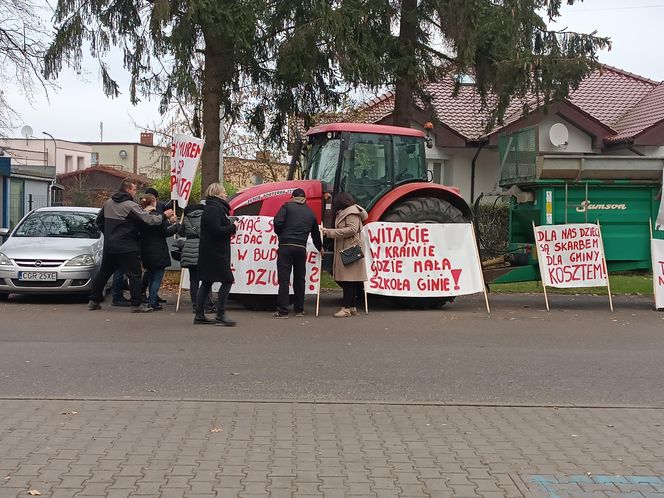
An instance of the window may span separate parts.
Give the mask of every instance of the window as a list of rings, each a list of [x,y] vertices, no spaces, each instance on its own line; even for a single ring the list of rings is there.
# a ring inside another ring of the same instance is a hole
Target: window
[[[69,155],[65,155],[65,172],[68,172],[73,171],[73,156]]]
[[[77,159],[77,170],[81,170],[85,168],[85,166],[84,157],[78,156]]]
[[[392,137],[388,135],[357,133],[350,133],[348,149],[343,152],[342,168],[339,189],[350,193],[358,204],[366,208],[370,207],[383,193],[392,187],[392,171],[391,167],[392,147]]]
[[[99,153],[97,152],[92,152],[91,155],[91,165],[98,165],[99,163]]]
[[[96,213],[68,212],[54,212],[42,211],[31,214],[17,229],[14,236],[19,237],[49,237],[72,238],[85,238],[96,239],[100,238],[101,234],[96,224]]]
[[[452,185],[453,182],[452,177],[452,165],[450,160],[438,160],[431,163],[431,170],[433,174],[433,182],[438,184],[447,185]]]

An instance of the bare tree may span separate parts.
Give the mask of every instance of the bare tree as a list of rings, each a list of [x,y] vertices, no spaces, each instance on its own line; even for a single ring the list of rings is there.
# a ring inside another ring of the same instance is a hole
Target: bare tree
[[[8,98],[5,89],[12,85],[24,97],[30,102],[35,91],[39,88],[48,94],[48,83],[43,79],[46,29],[38,11],[38,7],[30,0],[0,0],[0,135],[7,134],[19,117]]]

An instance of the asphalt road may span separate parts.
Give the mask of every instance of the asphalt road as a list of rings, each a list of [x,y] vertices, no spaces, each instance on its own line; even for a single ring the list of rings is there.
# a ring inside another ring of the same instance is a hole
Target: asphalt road
[[[193,326],[189,305],[176,314],[171,303],[161,312],[140,316],[106,305],[102,311],[88,312],[84,301],[22,297],[0,305],[0,398],[44,398],[353,401],[459,403],[513,405],[647,406],[664,407],[664,313],[653,311],[650,297],[615,297],[615,313],[609,311],[606,296],[551,296],[552,311],[546,313],[542,295],[491,295],[492,314],[487,315],[482,296],[462,297],[442,310],[417,310],[373,309],[368,316],[333,319],[340,294],[331,291],[322,297],[320,318],[276,320],[269,313],[233,308],[228,313],[240,323],[236,328]],[[314,304],[310,299],[307,304],[309,312]]]

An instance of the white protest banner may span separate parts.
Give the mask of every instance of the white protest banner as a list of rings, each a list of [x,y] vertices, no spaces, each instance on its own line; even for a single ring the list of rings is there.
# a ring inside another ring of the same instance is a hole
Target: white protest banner
[[[534,228],[535,236],[538,252],[539,268],[543,285],[558,288],[596,287],[606,287],[608,283],[607,271],[600,229],[598,225],[592,224],[568,224],[566,225],[545,225]]]
[[[374,222],[364,226],[364,237],[366,245],[365,258],[368,280],[365,288],[368,293],[392,296],[409,297],[440,297],[473,294],[485,291],[482,271],[471,224],[423,224]]]
[[[656,309],[660,309],[664,308],[664,240],[655,239],[651,239],[651,250],[653,279],[653,285]]]
[[[171,149],[171,175],[170,179],[171,193],[171,199],[175,199],[180,207],[186,207],[191,193],[194,180],[204,144],[204,139],[196,138],[192,136],[181,134],[174,134]]]
[[[231,267],[235,280],[231,292],[239,294],[277,294],[278,290],[277,260],[278,240],[273,227],[273,218],[266,216],[240,216],[237,220],[237,233],[231,237]],[[317,294],[320,283],[320,254],[309,237],[307,248],[305,294]],[[183,288],[189,288],[188,274],[185,282],[183,278]],[[291,276],[291,291],[292,289],[292,274]]]

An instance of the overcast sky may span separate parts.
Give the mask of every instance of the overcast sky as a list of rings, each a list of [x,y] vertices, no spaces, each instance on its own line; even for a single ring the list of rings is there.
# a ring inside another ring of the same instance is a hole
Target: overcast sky
[[[157,102],[145,102],[136,107],[130,105],[127,91],[128,79],[122,67],[120,55],[116,55],[108,62],[121,86],[122,95],[116,99],[109,99],[103,95],[96,62],[91,59],[84,62],[84,75],[76,75],[69,71],[63,72],[58,82],[59,89],[51,93],[50,102],[41,94],[34,95],[34,104],[28,104],[16,89],[9,88],[8,93],[14,107],[21,113],[22,119],[16,129],[15,136],[19,136],[20,125],[27,124],[33,128],[35,137],[44,137],[41,132],[45,131],[58,138],[75,141],[98,141],[100,137],[100,121],[104,124],[104,141],[138,141],[140,131],[132,122],[145,125],[158,121]],[[661,53],[664,42],[664,30],[660,24],[664,16],[664,0],[586,0],[571,6],[563,5],[562,14],[554,28],[585,32],[597,31],[599,35],[611,37],[613,49],[600,55],[601,62],[659,81],[664,80],[664,58]]]

